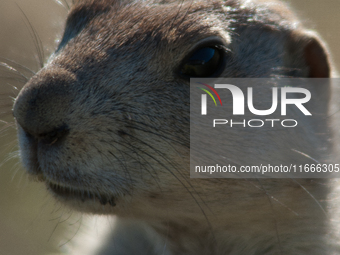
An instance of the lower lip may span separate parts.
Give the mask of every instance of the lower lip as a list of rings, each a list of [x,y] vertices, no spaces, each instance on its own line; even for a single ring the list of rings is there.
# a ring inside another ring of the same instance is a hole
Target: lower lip
[[[114,206],[116,205],[113,197],[109,197],[105,195],[99,194],[97,194],[91,191],[85,190],[81,190],[73,188],[62,186],[52,183],[48,183],[47,185],[49,189],[50,190],[55,194],[58,196],[65,198],[72,199],[76,199],[81,201],[84,202],[88,200],[92,200],[93,201],[97,200],[98,201],[103,205],[110,204],[108,205]]]

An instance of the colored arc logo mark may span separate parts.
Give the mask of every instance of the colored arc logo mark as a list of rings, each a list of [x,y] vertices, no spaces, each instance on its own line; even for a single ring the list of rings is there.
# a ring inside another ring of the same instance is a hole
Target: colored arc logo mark
[[[215,89],[209,85],[204,83],[199,83],[201,84],[212,90],[214,93],[218,98],[221,105],[222,107],[222,103],[221,99],[219,95]],[[213,95],[206,89],[198,87],[200,89],[206,92],[213,100],[215,104],[216,107],[217,105],[216,101]]]

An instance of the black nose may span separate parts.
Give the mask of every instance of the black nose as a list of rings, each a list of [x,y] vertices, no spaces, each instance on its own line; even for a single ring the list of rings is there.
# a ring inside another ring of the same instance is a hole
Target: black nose
[[[47,68],[42,70],[34,76],[31,79],[23,88],[16,99],[13,110],[13,114],[17,122],[27,134],[48,144],[52,144],[66,136],[69,132],[70,129],[68,124],[69,120],[68,114],[76,86],[76,79],[74,74],[63,69],[59,68]]]

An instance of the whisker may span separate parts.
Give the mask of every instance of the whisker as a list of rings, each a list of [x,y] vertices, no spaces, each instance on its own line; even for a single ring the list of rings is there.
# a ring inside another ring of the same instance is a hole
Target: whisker
[[[278,228],[278,224],[275,212],[273,206],[271,198],[268,193],[266,189],[261,182],[262,181],[258,178],[256,178],[256,179],[260,185],[263,191],[264,191],[269,203],[271,209],[273,213],[272,212],[272,217],[274,221],[275,229],[277,240],[279,247],[280,251],[279,249],[280,254],[283,254],[283,250],[282,243],[280,237]]]
[[[70,10],[70,6],[67,1],[68,0],[55,0],[55,2],[59,4],[65,8],[66,10]]]
[[[294,149],[290,149],[293,151],[305,157],[314,161],[315,163],[320,164],[320,162],[319,161],[304,153],[300,151]]]
[[[38,55],[38,59],[39,67],[42,68],[44,64],[44,60],[45,58],[41,40],[36,31],[34,27],[29,20],[26,14],[25,13],[18,4],[16,4],[19,9],[21,12],[24,18],[25,24],[27,28],[34,43],[35,48]]]
[[[0,67],[4,67],[5,69],[13,74],[14,72],[14,74],[19,76],[23,78],[24,79],[23,82],[26,82],[30,79],[27,77],[22,73],[5,63],[1,62],[0,63]],[[13,77],[3,77],[5,76],[1,77],[2,78],[8,78],[6,79],[15,78]],[[18,80],[16,81],[20,81],[22,80]]]
[[[145,152],[146,151],[140,151],[151,158],[166,169],[170,174],[176,178],[179,182],[188,192],[200,209],[207,222],[208,226],[209,227],[214,238],[215,240],[215,238],[212,226],[208,217],[206,213],[201,205],[198,201],[197,199],[190,190],[189,188],[192,188],[198,196],[197,192],[191,183],[177,168],[174,164],[163,155],[160,151],[156,149],[152,146],[145,142],[141,140],[140,139],[128,134],[129,136],[143,144],[151,149],[157,153],[162,158],[173,167],[174,170],[184,179],[185,183],[189,185],[190,186],[186,186],[183,181],[176,176],[170,169],[156,158],[150,154]]]
[[[323,214],[327,216],[328,215],[324,208],[323,207],[317,199],[302,185],[295,179],[292,179],[292,181],[293,181],[297,184],[312,198],[316,203],[319,207],[323,213]]]
[[[30,69],[27,67],[14,61],[7,58],[3,57],[0,56],[0,60],[1,60],[6,63],[8,63],[13,66],[15,65],[30,73],[31,75],[35,75],[37,73],[35,72],[31,69]]]

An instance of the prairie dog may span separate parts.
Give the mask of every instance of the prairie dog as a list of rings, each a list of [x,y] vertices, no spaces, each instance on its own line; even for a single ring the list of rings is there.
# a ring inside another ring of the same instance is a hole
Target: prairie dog
[[[43,69],[28,82],[20,93],[14,105],[14,115],[17,121],[22,160],[28,172],[42,181],[56,198],[69,206],[85,212],[117,215],[123,218],[139,221],[153,237],[166,247],[149,244],[156,254],[333,254],[339,248],[330,237],[332,230],[329,217],[320,208],[320,201],[328,200],[334,180],[278,180],[190,179],[188,169],[189,161],[189,129],[188,78],[192,73],[183,73],[182,67],[186,59],[197,50],[206,47],[228,59],[217,75],[221,77],[270,77],[274,74],[299,77],[328,78],[333,72],[325,46],[315,33],[306,30],[283,4],[276,2],[229,1],[219,2],[166,1],[156,2],[78,1],[70,12],[63,38],[57,50]],[[329,87],[319,96],[327,103],[330,99]],[[116,241],[112,241],[112,254],[122,254]],[[280,158],[290,161],[285,150],[275,152]],[[195,75],[208,76],[213,74],[209,72]],[[119,230],[113,240],[119,240]],[[319,147],[307,149],[318,152]],[[226,52],[233,53],[225,57]]]

